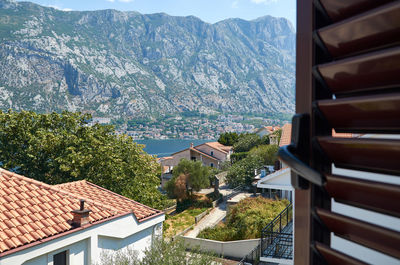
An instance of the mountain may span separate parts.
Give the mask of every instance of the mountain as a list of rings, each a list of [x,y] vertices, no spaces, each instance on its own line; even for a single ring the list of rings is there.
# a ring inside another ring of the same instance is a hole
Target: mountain
[[[122,12],[114,10],[86,11],[63,11],[27,2],[16,2],[8,0],[0,0],[0,109],[12,108],[16,110],[26,109],[44,112],[65,110],[90,112],[97,116],[128,119],[142,117],[160,117],[164,115],[189,111],[202,114],[229,113],[289,113],[294,112],[295,35],[292,25],[287,19],[267,16],[250,21],[239,19],[227,19],[214,24],[206,23],[193,16],[182,17],[172,16],[162,13],[144,15],[137,12]]]

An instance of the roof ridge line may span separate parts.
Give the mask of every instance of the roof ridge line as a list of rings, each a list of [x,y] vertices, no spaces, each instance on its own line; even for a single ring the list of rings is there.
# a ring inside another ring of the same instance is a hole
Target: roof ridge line
[[[84,196],[79,195],[69,191],[64,190],[60,185],[61,184],[57,184],[57,187],[55,186],[52,187],[54,190],[67,195],[74,198],[83,199],[87,202],[88,202],[97,206],[101,208],[104,208],[113,212],[116,214],[121,214],[125,212],[120,212],[109,205],[100,203],[93,200]],[[79,181],[75,181],[71,183],[75,183]],[[81,180],[80,182],[82,182]]]
[[[161,212],[161,210],[159,210],[155,209],[131,199],[119,194],[112,191],[104,188],[93,183],[89,181],[85,180],[86,183],[100,189],[106,191],[104,192],[112,193],[112,194],[117,196],[125,200],[130,201],[145,207],[149,209],[154,210],[157,212]],[[133,212],[133,210],[130,211]]]
[[[88,199],[73,193],[67,192],[69,191],[62,190],[58,187],[33,179],[34,178],[29,178],[25,176],[9,171],[3,168],[0,168],[0,174],[5,174],[9,176],[10,177],[16,177],[25,181],[31,184],[37,185],[47,189],[50,190],[61,193],[70,197],[70,198],[77,199],[84,199],[89,202],[92,203],[101,208],[105,208],[106,210],[110,210],[118,215],[118,211],[115,210],[110,207],[105,207],[101,204]]]

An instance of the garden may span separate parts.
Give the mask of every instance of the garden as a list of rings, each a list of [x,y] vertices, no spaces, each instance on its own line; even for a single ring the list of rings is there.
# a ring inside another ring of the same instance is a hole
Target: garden
[[[268,199],[260,196],[258,197],[252,197],[241,200],[237,205],[232,206],[226,218],[225,223],[219,223],[216,227],[204,229],[197,237],[220,241],[229,241],[251,239],[260,238],[260,234],[261,230],[289,205],[289,201],[285,199],[283,200],[276,200]]]

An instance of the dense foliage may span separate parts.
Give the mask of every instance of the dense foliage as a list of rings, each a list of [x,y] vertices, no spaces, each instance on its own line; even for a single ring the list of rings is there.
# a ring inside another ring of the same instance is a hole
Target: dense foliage
[[[254,146],[269,144],[269,136],[267,135],[260,137],[259,135],[252,133],[243,133],[245,134],[240,134],[237,140],[234,144],[233,146],[234,152],[247,152],[251,150]]]
[[[88,126],[87,122],[91,119],[91,115],[85,114],[65,112],[61,113],[41,114],[26,111],[18,112],[11,111],[5,112],[0,112],[0,160],[2,167],[49,184],[55,184],[85,179],[105,188],[153,207],[161,208],[164,202],[163,197],[158,190],[160,168],[154,157],[149,155],[143,151],[143,146],[133,142],[132,138],[125,135],[116,135],[112,126],[96,125]]]
[[[201,254],[198,250],[193,252],[187,253],[183,240],[179,239],[168,242],[161,240],[157,241],[152,244],[152,247],[145,250],[143,259],[139,258],[136,251],[129,249],[124,251],[110,252],[105,252],[101,253],[101,260],[99,265],[152,265],[156,264],[171,265],[181,264],[190,265],[220,264],[213,255]]]
[[[247,157],[249,153],[250,152],[239,152],[235,153],[232,153],[230,157],[231,163],[235,163]]]
[[[232,207],[227,216],[225,223],[213,228],[207,228],[200,233],[197,237],[221,241],[227,241],[248,239],[259,238],[261,230],[277,216],[282,211],[289,205],[289,201],[285,200],[273,200],[261,197],[256,197],[252,198],[247,198],[241,201],[236,205]]]
[[[228,173],[226,178],[228,183],[232,186],[246,185],[250,185],[255,176],[253,171],[265,165],[273,165],[277,157],[278,145],[260,145],[252,148],[249,152],[245,153],[245,157],[240,160],[235,162],[228,170]],[[243,154],[242,152],[238,154]]]
[[[229,186],[236,187],[242,185],[250,185],[252,181],[254,178],[254,170],[261,167],[263,165],[262,160],[261,158],[252,156],[249,156],[235,163],[229,168],[228,173],[226,177],[226,181],[231,185]]]
[[[235,132],[228,132],[220,134],[218,141],[220,143],[226,146],[232,146],[238,141],[239,135]]]
[[[279,147],[278,145],[260,145],[255,147],[250,150],[248,156],[253,157],[257,157],[262,161],[263,165],[274,165],[274,164],[277,159],[277,154]]]
[[[190,196],[193,191],[199,191],[200,189],[208,187],[210,184],[210,177],[212,173],[210,168],[202,165],[202,162],[198,161],[191,161],[184,159],[182,159],[177,166],[174,167],[173,172],[173,176],[170,181],[167,182],[166,189],[170,197],[176,198],[180,201],[186,199]]]

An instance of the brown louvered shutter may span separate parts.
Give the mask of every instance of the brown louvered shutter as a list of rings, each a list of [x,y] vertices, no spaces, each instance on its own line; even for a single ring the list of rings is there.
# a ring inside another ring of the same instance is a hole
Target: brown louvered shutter
[[[400,218],[400,185],[383,183],[379,177],[367,180],[361,176],[370,172],[400,177],[400,83],[400,1],[358,0],[297,0],[297,55],[296,78],[296,114],[293,119],[292,144],[279,150],[279,157],[292,168],[292,182],[295,187],[295,233],[294,264],[366,264],[349,253],[345,254],[333,248],[331,244],[331,234],[400,260],[400,232],[370,221],[362,220],[341,214],[332,210],[332,199],[337,202],[393,217]],[[332,163],[336,168],[350,169],[357,173],[359,177],[340,175],[332,173]],[[338,133],[353,133],[353,138],[332,137],[332,128]],[[378,137],[370,138],[371,133]]]

